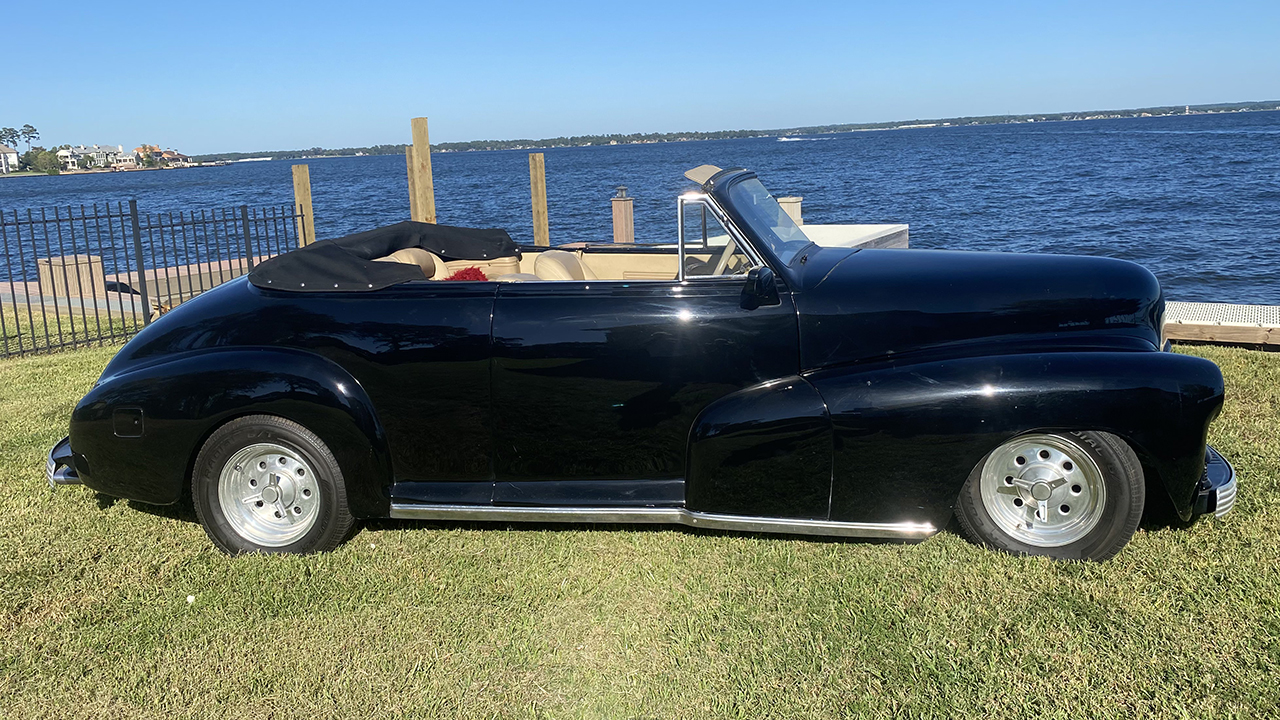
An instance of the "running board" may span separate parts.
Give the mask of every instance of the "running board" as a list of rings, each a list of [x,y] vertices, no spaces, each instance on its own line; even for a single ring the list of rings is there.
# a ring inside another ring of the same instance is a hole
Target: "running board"
[[[390,518],[399,519],[473,521],[628,524],[678,524],[698,528],[752,532],[874,538],[924,538],[938,531],[930,522],[868,523],[726,515],[690,511],[682,508],[628,508],[476,506],[406,503],[392,503]]]

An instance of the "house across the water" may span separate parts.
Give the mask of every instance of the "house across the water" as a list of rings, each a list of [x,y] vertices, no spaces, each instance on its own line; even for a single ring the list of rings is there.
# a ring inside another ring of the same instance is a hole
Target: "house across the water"
[[[19,157],[17,151],[4,145],[0,145],[0,174],[7,174],[18,170]]]

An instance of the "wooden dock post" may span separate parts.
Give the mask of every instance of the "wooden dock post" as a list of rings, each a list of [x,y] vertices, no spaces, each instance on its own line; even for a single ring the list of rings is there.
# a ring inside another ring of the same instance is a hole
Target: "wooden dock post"
[[[618,186],[616,196],[612,198],[613,239],[614,243],[634,243],[633,198],[627,195],[627,190],[625,186]]]
[[[790,216],[797,226],[803,226],[801,210],[802,197],[794,196],[789,197],[783,197],[777,198],[777,201],[784,211]]]
[[[531,196],[534,238],[535,245],[546,247],[550,245],[549,236],[544,156],[542,153],[530,153],[529,158],[531,185]]]
[[[428,128],[428,117],[413,118],[411,122],[413,146],[409,156],[412,160],[412,179],[410,185],[413,196],[411,203],[411,218],[416,221],[436,223],[436,216]]]
[[[415,166],[413,145],[406,145],[405,147],[408,189],[410,204],[410,220],[417,219],[418,215],[415,176]]]
[[[309,168],[306,164],[292,165],[295,210],[302,215],[297,222],[297,229],[300,247],[315,242],[314,219],[312,205],[312,195],[309,177]]]

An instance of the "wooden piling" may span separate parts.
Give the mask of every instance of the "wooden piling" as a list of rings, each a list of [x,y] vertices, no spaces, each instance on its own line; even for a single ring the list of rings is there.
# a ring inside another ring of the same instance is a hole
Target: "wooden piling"
[[[406,145],[405,147],[408,189],[410,204],[410,219],[416,219],[419,215],[417,208],[417,199],[416,192],[414,151],[412,145]]]
[[[544,157],[542,153],[530,153],[529,159],[531,190],[531,197],[534,237],[535,245],[546,247],[550,245],[549,238],[549,224],[548,219]]]
[[[413,146],[411,154],[413,170],[411,188],[415,198],[411,203],[411,216],[413,220],[431,223],[436,223],[436,213],[430,155],[430,149],[427,117],[413,118],[411,122]]]
[[[803,198],[795,195],[790,197],[778,197],[777,201],[784,211],[790,216],[797,226],[803,225],[801,206]]]
[[[302,215],[297,221],[297,229],[300,247],[315,242],[314,216],[313,216],[311,187],[309,177],[309,168],[307,164],[292,165],[293,186],[295,199],[294,203],[295,209]]]
[[[612,198],[613,239],[614,243],[634,243],[633,198],[628,196],[625,186],[619,186],[616,196]]]

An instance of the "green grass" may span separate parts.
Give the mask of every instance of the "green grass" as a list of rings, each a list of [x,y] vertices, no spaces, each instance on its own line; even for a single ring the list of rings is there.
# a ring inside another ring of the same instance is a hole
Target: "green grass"
[[[53,351],[61,347],[98,346],[110,345],[140,331],[143,326],[143,317],[123,312],[120,304],[112,303],[110,308],[95,308],[92,304],[80,305],[78,299],[60,298],[56,309],[51,300],[42,306],[37,298],[30,307],[24,302],[15,303],[7,300],[0,300],[0,357]],[[8,286],[0,284],[0,293],[9,290]]]
[[[0,178],[22,177],[37,176],[47,176],[48,172],[27,170],[17,170],[4,174],[0,174]]]
[[[64,434],[69,411],[112,354],[110,347],[0,362],[0,718],[127,717],[724,717],[1276,717],[1280,701],[1280,354],[1207,347],[1187,350],[1221,364],[1230,396],[1211,439],[1236,465],[1243,483],[1239,505],[1226,519],[1202,521],[1188,530],[1142,530],[1113,562],[1074,565],[1001,555],[971,546],[949,531],[920,544],[835,542],[662,529],[380,524],[367,527],[339,551],[323,556],[228,558],[216,552],[185,513],[101,499],[81,487],[51,493],[43,478],[43,453]]]

